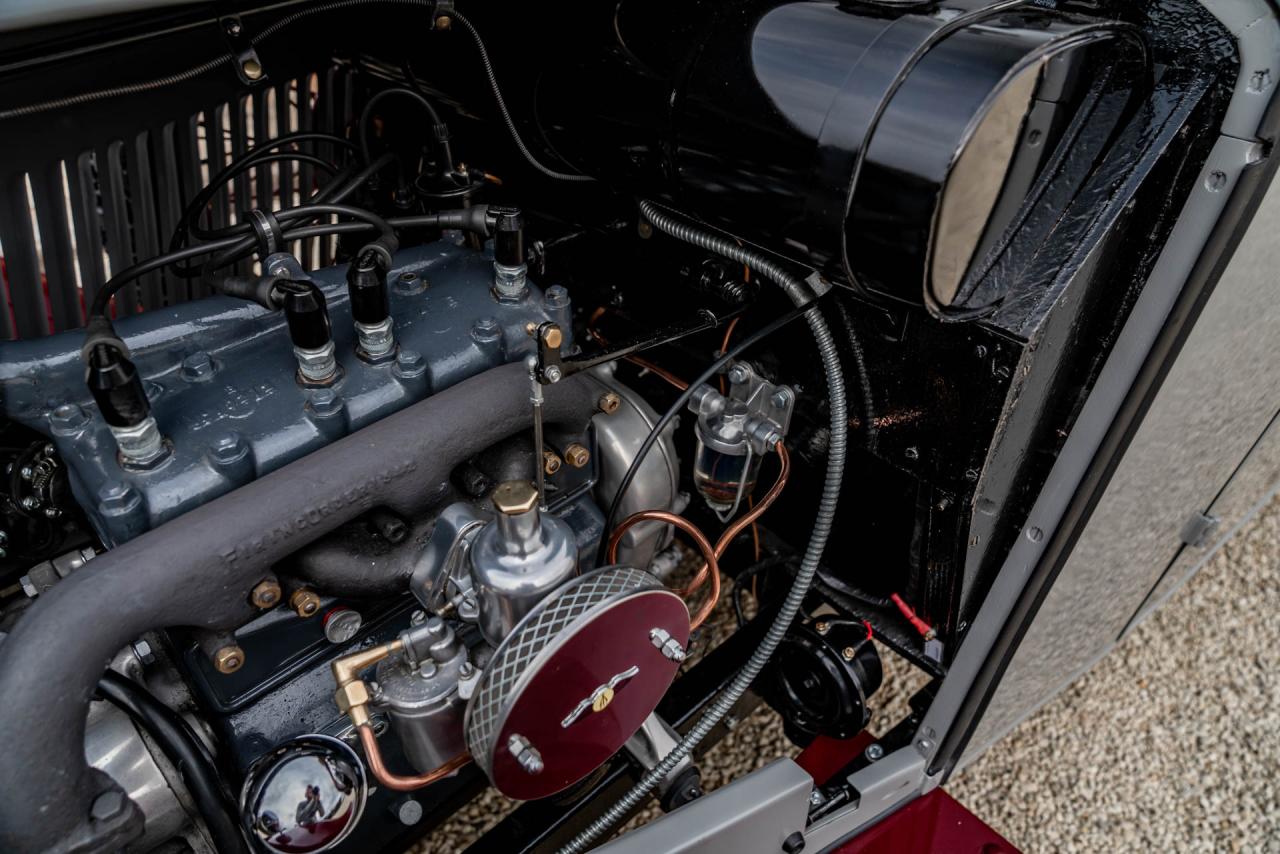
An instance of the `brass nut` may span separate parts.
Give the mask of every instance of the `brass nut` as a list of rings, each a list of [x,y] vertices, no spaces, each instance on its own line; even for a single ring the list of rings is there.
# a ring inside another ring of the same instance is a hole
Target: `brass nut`
[[[843,658],[847,661],[852,661],[856,654],[855,648],[850,646],[851,647],[845,647],[842,651]]]
[[[505,481],[496,487],[492,495],[492,500],[497,511],[505,515],[519,515],[533,510],[537,505],[538,494],[533,485],[526,481]]]
[[[290,606],[299,617],[307,618],[313,616],[319,611],[321,603],[320,598],[316,593],[304,588],[300,588],[291,595],[289,602]]]
[[[621,405],[621,397],[615,392],[610,391],[602,395],[597,402],[597,406],[600,412],[609,415],[615,414]]]
[[[244,652],[238,645],[230,644],[217,650],[213,657],[214,666],[220,673],[227,674],[234,673],[243,665],[245,658]]]
[[[830,626],[828,622],[824,621],[820,621],[815,624],[814,628],[819,634],[824,635],[829,631]]]
[[[543,341],[549,348],[558,349],[563,344],[563,334],[560,328],[555,325],[550,325],[545,328],[542,334]]]
[[[451,17],[442,14],[435,19],[435,28],[441,30],[447,30],[451,29]]]
[[[335,701],[339,709],[344,713],[348,713],[351,709],[367,705],[371,701],[367,686],[362,679],[357,679],[339,686],[335,694]]]
[[[576,468],[581,468],[586,466],[590,459],[590,453],[587,448],[578,443],[573,443],[566,448],[564,454],[565,461],[570,465]]]
[[[544,471],[547,476],[553,475],[560,470],[562,463],[561,459],[554,451],[548,450],[544,450],[543,454],[544,462]]]
[[[253,588],[250,599],[252,604],[259,609],[267,609],[275,606],[280,602],[282,595],[281,587],[275,579],[265,579]]]

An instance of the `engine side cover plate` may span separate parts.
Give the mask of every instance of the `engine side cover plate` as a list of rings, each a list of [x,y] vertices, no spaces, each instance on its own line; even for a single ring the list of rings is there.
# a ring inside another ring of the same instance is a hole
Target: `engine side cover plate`
[[[498,790],[512,799],[527,800],[550,796],[580,780],[616,753],[654,710],[674,678],[680,663],[667,656],[651,638],[653,630],[663,631],[685,648],[690,634],[689,613],[683,601],[646,572],[628,567],[607,567],[578,578],[538,605],[498,648],[467,708],[464,727],[470,752]]]

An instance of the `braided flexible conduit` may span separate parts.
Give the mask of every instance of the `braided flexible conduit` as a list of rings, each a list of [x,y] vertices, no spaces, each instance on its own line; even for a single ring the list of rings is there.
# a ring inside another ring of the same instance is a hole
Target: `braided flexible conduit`
[[[800,609],[814,577],[832,527],[844,471],[846,452],[847,411],[843,375],[834,339],[816,305],[804,314],[817,344],[827,380],[831,423],[827,468],[821,501],[807,548],[793,584],[765,637],[733,680],[671,752],[643,776],[633,788],[561,849],[561,854],[578,854],[637,807],[669,772],[696,748],[746,691],[773,654]],[[797,305],[806,301],[805,288],[798,278],[765,256],[672,218],[647,201],[640,202],[640,211],[656,228],[672,236],[745,265],[781,287]]]

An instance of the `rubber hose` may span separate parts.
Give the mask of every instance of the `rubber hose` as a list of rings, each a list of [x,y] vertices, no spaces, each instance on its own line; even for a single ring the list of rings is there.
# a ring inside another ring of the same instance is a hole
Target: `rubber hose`
[[[731,682],[670,753],[644,775],[640,781],[618,801],[561,849],[561,854],[579,854],[615,824],[631,813],[654,789],[699,744],[740,699],[771,658],[801,608],[822,557],[833,523],[843,479],[847,445],[847,407],[843,375],[836,344],[820,311],[815,306],[804,314],[819,350],[828,387],[831,428],[823,492],[808,545],[794,581],[766,635]],[[791,299],[801,305],[806,297],[803,283],[783,267],[762,256],[731,241],[707,233],[664,214],[646,200],[640,206],[645,217],[661,231],[745,265],[782,287]]]
[[[195,734],[184,719],[153,696],[140,685],[112,670],[107,670],[98,682],[98,694],[123,711],[148,733],[182,776],[186,787],[204,820],[215,848],[221,854],[248,854],[249,849],[240,830],[238,814],[232,807],[220,784],[220,775]]]

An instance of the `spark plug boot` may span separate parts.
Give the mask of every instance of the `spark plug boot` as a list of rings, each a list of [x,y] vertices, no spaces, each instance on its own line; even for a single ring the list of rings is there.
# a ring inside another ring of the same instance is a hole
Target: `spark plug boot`
[[[500,301],[517,301],[526,295],[527,266],[525,261],[524,224],[523,216],[518,208],[500,208],[490,206],[489,213],[494,219],[493,231],[495,242],[494,271],[494,292]]]
[[[368,361],[383,361],[395,354],[395,341],[387,288],[388,256],[377,248],[365,247],[349,265],[347,278],[353,319],[357,337],[357,354]]]
[[[338,369],[325,297],[317,285],[308,281],[290,279],[277,282],[277,292],[283,307],[299,368],[299,378],[304,384],[319,385],[329,384],[338,377]]]
[[[135,366],[119,348],[106,342],[95,344],[89,354],[86,372],[86,383],[115,439],[125,463],[141,466],[151,465],[166,456],[168,451],[150,407],[144,386]]]

